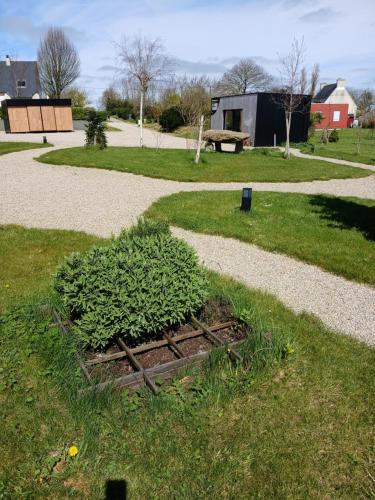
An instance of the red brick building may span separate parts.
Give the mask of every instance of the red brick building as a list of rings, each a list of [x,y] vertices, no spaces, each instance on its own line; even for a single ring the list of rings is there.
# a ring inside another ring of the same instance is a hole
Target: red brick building
[[[322,119],[321,123],[316,125],[316,129],[322,129],[326,128],[333,129],[337,129],[348,128],[353,120],[353,117],[348,114],[349,104],[337,104],[315,103],[311,103],[311,112],[314,113],[318,113],[318,112],[322,115]]]

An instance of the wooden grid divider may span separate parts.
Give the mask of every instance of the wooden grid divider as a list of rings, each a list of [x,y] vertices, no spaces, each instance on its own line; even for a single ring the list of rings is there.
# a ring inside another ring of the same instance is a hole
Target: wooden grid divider
[[[195,354],[190,356],[186,356],[178,345],[178,342],[199,336],[205,335],[215,346],[223,346],[227,344],[216,335],[215,331],[219,331],[233,326],[235,322],[231,321],[225,322],[208,327],[200,321],[194,316],[192,316],[192,323],[198,328],[190,332],[186,332],[173,337],[165,332],[162,340],[151,342],[142,346],[131,348],[120,338],[116,340],[121,351],[120,352],[102,356],[84,362],[77,352],[76,355],[79,365],[83,372],[91,387],[88,389],[102,390],[109,386],[135,388],[141,387],[145,384],[151,389],[154,394],[158,394],[160,390],[153,380],[157,376],[164,380],[170,379],[176,371],[184,367],[188,366],[200,365],[210,354],[209,350]],[[105,381],[94,385],[87,367],[98,364],[118,359],[124,358],[128,358],[135,371],[134,373],[128,374],[113,380]],[[135,354],[145,352],[169,345],[178,359],[146,369],[136,357]],[[69,334],[66,324],[71,325],[70,320],[62,321],[57,311],[52,309],[52,316],[62,335]],[[233,342],[228,344],[228,355],[238,361],[243,361],[242,357],[237,351],[233,349],[233,346],[239,345],[244,341]],[[87,392],[87,389],[82,389],[79,394]]]

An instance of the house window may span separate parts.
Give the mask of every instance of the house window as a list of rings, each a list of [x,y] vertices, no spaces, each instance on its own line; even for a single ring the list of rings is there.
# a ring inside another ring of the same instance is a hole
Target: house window
[[[222,113],[224,113],[224,130],[236,131],[239,132],[241,131],[242,123],[242,109],[235,109],[231,110],[226,110]]]
[[[340,111],[334,111],[333,114],[333,121],[335,122],[339,122],[340,120]]]
[[[26,81],[24,80],[18,80],[17,83],[17,88],[26,88]]]

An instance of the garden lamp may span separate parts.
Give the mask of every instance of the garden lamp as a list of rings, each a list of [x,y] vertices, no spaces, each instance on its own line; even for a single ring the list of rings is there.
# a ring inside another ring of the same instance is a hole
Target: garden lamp
[[[250,211],[251,207],[252,195],[252,188],[243,188],[242,193],[242,197],[241,210],[244,211]]]

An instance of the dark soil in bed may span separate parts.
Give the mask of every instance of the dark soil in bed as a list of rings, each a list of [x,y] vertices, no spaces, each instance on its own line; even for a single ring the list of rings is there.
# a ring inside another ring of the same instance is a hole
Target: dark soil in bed
[[[231,304],[221,298],[208,301],[202,309],[197,315],[197,319],[209,327],[234,320]],[[113,378],[117,378],[134,372],[132,365],[128,358],[122,358],[90,366],[88,368],[91,377],[102,380]],[[136,359],[140,362],[143,368],[152,368],[178,359],[178,355],[174,351],[174,347],[168,346],[159,347],[139,353],[135,354]],[[211,350],[214,346],[213,342],[205,335],[199,336],[179,341],[177,345],[185,356],[190,356]],[[151,338],[144,339],[136,344],[126,343],[131,349],[153,341],[163,339],[163,334],[167,333],[172,339],[176,336],[185,333],[197,330],[196,326],[190,323],[187,323],[182,325],[170,328],[163,331]],[[249,328],[237,324],[214,333],[226,343],[235,342],[244,339]],[[122,349],[115,343],[108,346],[106,350],[101,352],[93,351],[87,351],[81,354],[84,362],[105,355],[122,352]]]

